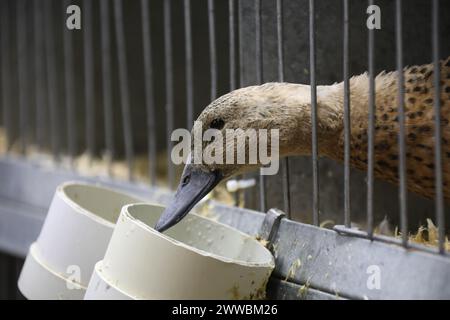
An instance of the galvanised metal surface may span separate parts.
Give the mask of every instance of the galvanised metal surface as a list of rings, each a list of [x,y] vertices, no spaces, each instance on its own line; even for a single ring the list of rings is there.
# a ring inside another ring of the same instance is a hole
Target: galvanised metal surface
[[[406,249],[399,246],[343,235],[335,231],[291,221],[285,218],[281,220],[278,230],[274,235],[273,246],[276,259],[276,267],[269,288],[269,297],[289,299],[314,298],[387,299],[391,298],[404,299],[412,298],[419,299],[445,298],[450,300],[450,259],[448,255],[444,256]],[[81,177],[73,172],[62,169],[44,167],[22,159],[0,159],[0,175],[3,179],[0,188],[0,249],[23,257],[26,253],[29,245],[38,235],[47,209],[57,185],[68,180],[79,180],[102,184],[125,191],[153,202],[165,204],[170,201],[171,193],[166,190],[139,185],[102,179]],[[200,212],[251,235],[258,236],[261,232],[265,214],[251,210],[233,207],[211,201],[204,204],[204,208]],[[371,278],[373,268],[380,273],[380,289],[369,289],[368,282]],[[310,289],[311,295],[303,295]]]
[[[298,300],[345,300],[345,298],[336,294],[332,294],[320,291],[312,288],[306,285],[299,285],[294,283],[288,282],[285,280],[272,277],[268,283],[267,296],[268,299],[275,299]]]
[[[440,256],[429,253],[405,249],[397,245],[389,245],[384,243],[342,235],[334,231],[283,219],[274,242],[276,261],[275,277],[299,284],[308,284],[312,288],[335,295],[355,299],[435,299],[450,298],[450,288],[448,284],[450,280],[450,260],[448,255]],[[218,205],[212,207],[215,213],[219,214],[219,221],[223,222],[250,234],[255,234],[262,222],[263,217],[248,210],[229,210],[226,206]],[[369,289],[367,283],[370,279],[370,268],[374,268],[380,271],[380,289]],[[246,215],[253,217],[247,220]]]

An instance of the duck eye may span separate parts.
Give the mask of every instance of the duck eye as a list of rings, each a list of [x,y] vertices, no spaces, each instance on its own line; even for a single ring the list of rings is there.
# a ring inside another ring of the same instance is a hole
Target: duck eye
[[[222,119],[218,118],[213,120],[212,121],[210,125],[210,128],[214,129],[218,129],[219,130],[223,128],[225,123],[224,122]]]

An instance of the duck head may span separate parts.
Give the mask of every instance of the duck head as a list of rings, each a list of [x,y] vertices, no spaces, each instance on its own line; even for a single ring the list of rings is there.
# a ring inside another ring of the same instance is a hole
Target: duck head
[[[292,155],[309,154],[311,147],[310,94],[310,88],[306,85],[283,83],[268,83],[263,85],[243,88],[231,92],[219,98],[206,107],[198,118],[192,132],[192,145],[191,154],[185,166],[180,183],[173,199],[160,218],[155,229],[161,232],[171,227],[181,220],[190,210],[195,205],[221,181],[235,175],[256,169],[267,163],[263,163],[259,157],[252,160],[249,151],[255,145],[246,136],[251,128],[256,131],[258,142],[260,138],[258,134],[260,129],[266,129],[267,135],[266,144],[267,152],[271,158]],[[201,130],[203,138],[199,143],[203,148],[195,148],[195,130]],[[273,128],[277,133],[277,148],[273,148],[273,141],[271,135]],[[332,119],[335,114],[326,108],[321,108],[320,113],[324,118],[328,117],[323,113],[330,113]],[[229,132],[234,134],[233,139],[227,139]],[[233,162],[226,158],[233,154]],[[239,153],[243,158],[238,161]],[[244,141],[240,146],[238,140]],[[275,150],[276,154],[269,154]]]

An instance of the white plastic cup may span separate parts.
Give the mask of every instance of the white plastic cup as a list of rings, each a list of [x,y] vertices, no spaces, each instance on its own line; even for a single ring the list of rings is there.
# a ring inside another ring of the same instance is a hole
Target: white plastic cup
[[[239,231],[225,225],[194,214],[189,214],[186,218],[163,234],[152,229],[164,209],[160,206],[147,204],[131,204],[123,208],[104,258],[96,267],[96,272],[90,282],[84,299],[109,299],[122,298],[145,299],[227,299],[264,298],[266,284],[274,267],[274,259],[270,252],[255,239]],[[116,294],[120,292],[122,296]]]
[[[69,182],[58,186],[52,201],[46,218],[40,234],[36,242],[31,246],[19,279],[18,286],[23,295],[29,299],[82,299],[96,263],[103,258],[105,252],[121,209],[124,205],[141,201],[129,195],[100,186],[76,182]]]

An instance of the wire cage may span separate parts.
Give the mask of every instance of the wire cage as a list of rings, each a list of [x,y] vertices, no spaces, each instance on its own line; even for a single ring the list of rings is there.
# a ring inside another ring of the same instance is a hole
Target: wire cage
[[[406,66],[432,63],[435,71],[441,67],[440,61],[450,55],[450,2],[436,0],[330,1],[300,0],[202,0],[112,1],[0,0],[1,79],[0,150],[0,250],[0,298],[20,298],[15,285],[22,258],[38,234],[55,188],[62,181],[73,179],[101,182],[167,204],[177,184],[182,168],[169,160],[172,148],[171,134],[175,128],[190,128],[201,110],[216,98],[237,88],[269,82],[309,83],[311,99],[311,156],[282,159],[279,175],[267,176],[251,173],[236,179],[255,179],[255,186],[230,195],[222,185],[213,195],[210,207],[219,220],[252,235],[256,235],[269,208],[279,207],[287,214],[277,229],[274,241],[276,268],[268,287],[268,297],[283,299],[444,298],[450,298],[449,245],[446,235],[450,229],[446,222],[445,179],[443,172],[448,169],[448,154],[442,153],[442,131],[450,116],[441,112],[444,102],[439,93],[447,89],[438,71],[433,73],[434,146],[429,152],[433,154],[434,199],[426,199],[407,191],[408,159],[404,75],[402,71]],[[376,75],[384,70],[397,71],[398,91],[396,110],[398,118],[398,185],[375,180],[376,162]],[[342,81],[343,85],[342,99],[344,111],[342,163],[320,157],[317,97],[318,86]],[[352,169],[351,101],[350,78],[368,70],[367,170]],[[374,290],[366,285],[371,265],[382,269],[382,286]],[[381,29],[367,28],[366,22],[374,5],[381,11]],[[81,9],[81,28],[69,29],[66,24],[73,6]]]

